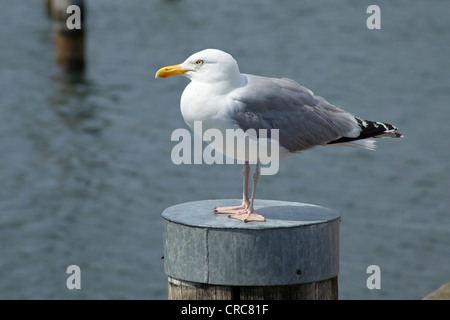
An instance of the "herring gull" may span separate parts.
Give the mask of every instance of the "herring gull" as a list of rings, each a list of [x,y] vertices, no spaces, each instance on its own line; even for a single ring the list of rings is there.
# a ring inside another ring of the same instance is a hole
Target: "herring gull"
[[[180,105],[182,116],[192,130],[196,121],[201,121],[204,129],[217,129],[223,132],[228,129],[256,130],[267,129],[278,129],[278,139],[275,144],[279,149],[280,158],[290,156],[318,146],[337,145],[347,145],[374,150],[374,138],[387,137],[402,137],[395,126],[383,122],[362,120],[343,110],[327,102],[324,98],[314,95],[312,91],[287,78],[270,78],[240,73],[237,62],[230,54],[216,49],[206,49],[192,55],[180,64],[164,67],[157,71],[155,78],[165,78],[176,75],[183,75],[191,80],[182,94]],[[241,206],[213,208],[216,214],[229,214],[230,218],[237,219],[244,222],[257,221],[264,222],[265,218],[254,211],[255,188],[259,177],[259,159],[257,159],[253,179],[253,186],[251,198],[248,194],[250,170],[248,155],[243,160],[244,167],[243,200]],[[235,153],[231,153],[215,145],[217,152],[237,158]],[[265,137],[267,141],[274,141],[270,135]]]

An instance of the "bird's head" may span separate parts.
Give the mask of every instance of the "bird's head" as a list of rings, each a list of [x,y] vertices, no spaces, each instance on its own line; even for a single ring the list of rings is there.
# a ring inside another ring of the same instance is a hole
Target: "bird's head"
[[[176,75],[183,75],[192,80],[210,83],[223,82],[221,81],[231,82],[240,81],[240,74],[238,65],[234,58],[229,54],[220,50],[214,49],[206,49],[192,55],[180,64],[164,67],[160,69],[156,72],[155,78],[165,78]]]

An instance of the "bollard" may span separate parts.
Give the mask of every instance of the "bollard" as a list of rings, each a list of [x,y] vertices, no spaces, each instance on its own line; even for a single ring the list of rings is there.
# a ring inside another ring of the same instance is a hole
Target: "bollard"
[[[266,222],[254,222],[244,223],[238,220],[230,219],[225,215],[212,213],[215,206],[232,206],[241,200],[207,200],[180,204],[168,208],[162,213],[163,221],[164,269],[168,277],[168,299],[173,300],[198,300],[202,299],[217,300],[328,300],[338,299],[339,243],[339,230],[340,216],[336,211],[323,207],[295,202],[264,200],[255,200],[255,210],[266,218]]]
[[[50,11],[50,15],[53,20],[55,43],[55,50],[57,62],[64,68],[69,71],[83,71],[85,67],[85,20],[86,10],[83,0],[49,0],[46,6]],[[80,28],[69,28],[67,24],[69,18],[71,21],[76,11],[71,11],[67,12],[68,7],[72,5],[77,6],[81,10],[80,19]]]

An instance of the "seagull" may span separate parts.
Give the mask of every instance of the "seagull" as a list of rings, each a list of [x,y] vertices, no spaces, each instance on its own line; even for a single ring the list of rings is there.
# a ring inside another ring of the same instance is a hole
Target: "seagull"
[[[375,138],[388,137],[398,138],[403,137],[393,125],[383,122],[363,120],[331,104],[321,97],[291,79],[283,78],[271,78],[241,73],[237,62],[229,53],[215,49],[206,49],[193,54],[180,64],[163,67],[156,72],[155,78],[165,78],[181,74],[191,80],[182,93],[180,104],[181,113],[187,125],[193,130],[195,121],[201,121],[204,129],[217,129],[223,132],[228,129],[241,129],[245,131],[253,129],[257,132],[262,129],[270,130],[278,129],[278,140],[274,141],[270,134],[264,138],[278,146],[281,159],[319,146],[344,145],[375,150]],[[265,218],[254,210],[255,189],[260,175],[260,162],[257,158],[254,172],[252,176],[253,186],[251,198],[248,191],[249,187],[250,167],[249,158],[244,158],[243,163],[243,200],[240,206],[214,208],[214,214],[228,214],[230,218],[246,222],[264,222]],[[218,148],[218,152],[228,155],[226,150]]]

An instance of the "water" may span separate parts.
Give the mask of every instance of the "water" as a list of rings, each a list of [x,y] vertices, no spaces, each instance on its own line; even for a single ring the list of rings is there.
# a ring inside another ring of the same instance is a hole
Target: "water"
[[[87,1],[87,70],[82,77],[65,75],[55,63],[51,22],[47,19],[41,1],[2,1],[0,37],[0,164],[0,299],[167,299],[167,280],[163,270],[161,213],[166,207],[186,201],[221,198],[239,198],[241,193],[241,170],[239,166],[173,165],[170,159],[172,130],[186,127],[179,111],[179,97],[187,82],[185,78],[154,79],[154,73],[160,67],[181,62],[190,54],[207,47],[219,48],[232,53],[238,61],[242,72],[294,79],[335,104],[365,119],[385,121],[397,125],[406,139],[380,141],[377,152],[347,148],[321,148],[282,161],[277,176],[262,176],[258,188],[257,198],[306,202],[333,208],[342,214],[339,286],[341,299],[420,299],[450,279],[450,217],[449,213],[450,167],[449,163],[450,37],[449,2],[380,1],[382,30],[369,31],[366,27],[366,4],[356,1],[311,1],[301,2],[249,1],[95,1]],[[72,264],[80,265],[82,275],[82,290],[67,290],[65,269]],[[381,267],[381,290],[366,289],[367,267],[373,263]]]

